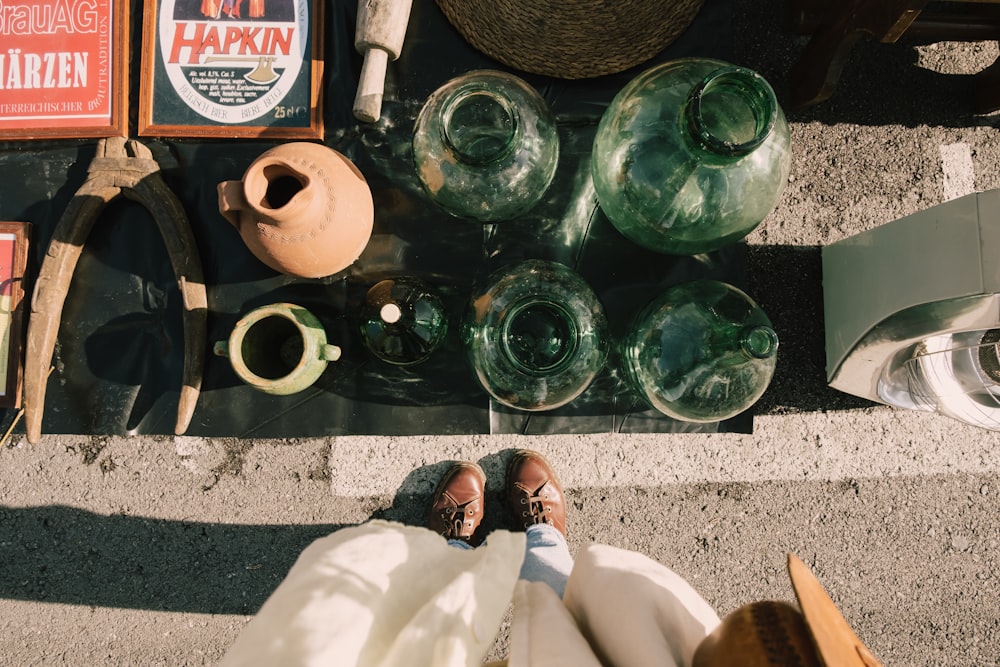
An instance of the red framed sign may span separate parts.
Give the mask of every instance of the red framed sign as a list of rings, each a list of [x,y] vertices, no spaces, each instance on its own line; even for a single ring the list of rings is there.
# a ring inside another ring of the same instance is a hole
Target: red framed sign
[[[24,326],[26,322],[24,292],[30,225],[23,222],[0,222],[0,408],[15,408],[20,406],[23,359]]]
[[[116,0],[18,0],[14,2],[0,1],[0,139],[68,138],[122,136],[127,133],[128,3]]]

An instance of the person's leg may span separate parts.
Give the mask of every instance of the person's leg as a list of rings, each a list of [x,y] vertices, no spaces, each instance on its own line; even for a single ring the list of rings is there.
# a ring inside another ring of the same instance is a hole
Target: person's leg
[[[454,463],[445,473],[434,492],[428,519],[427,527],[445,537],[450,543],[463,548],[472,548],[472,542],[483,516],[486,475],[478,464],[466,461]]]
[[[551,525],[540,524],[531,526],[526,530],[527,540],[525,556],[519,578],[548,584],[561,598],[574,563],[564,536]]]
[[[520,575],[521,579],[546,583],[561,597],[565,589],[566,582],[574,563],[566,541],[566,503],[562,488],[548,461],[539,453],[527,450],[518,450],[513,456],[507,468],[506,491],[508,505],[514,515],[516,527],[526,531],[527,542],[525,558]]]

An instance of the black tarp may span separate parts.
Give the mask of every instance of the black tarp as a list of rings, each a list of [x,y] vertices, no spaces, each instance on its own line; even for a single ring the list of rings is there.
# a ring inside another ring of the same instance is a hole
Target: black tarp
[[[526,258],[555,259],[577,270],[603,300],[616,340],[639,308],[661,288],[692,278],[718,278],[741,286],[745,272],[745,248],[741,243],[701,257],[671,257],[645,251],[618,234],[597,207],[589,177],[590,148],[597,122],[615,93],[631,78],[655,62],[688,55],[729,59],[730,9],[727,0],[707,0],[692,26],[653,61],[617,75],[568,82],[509,69],[470,48],[430,0],[414,0],[403,53],[389,66],[382,120],[370,126],[354,121],[351,110],[362,57],[353,48],[356,2],[338,0],[327,4],[324,29],[326,144],[349,156],[367,177],[375,198],[375,230],[367,249],[350,269],[320,280],[303,280],[277,274],[257,261],[218,212],[216,183],[240,178],[252,161],[276,141],[141,138],[153,151],[166,181],[185,206],[199,246],[209,294],[209,345],[227,337],[237,319],[256,306],[279,301],[296,302],[315,313],[344,354],[310,389],[285,397],[260,393],[240,383],[225,357],[207,357],[202,391],[189,436],[300,437],[352,434],[418,434],[749,431],[753,423],[749,412],[718,424],[694,425],[677,422],[645,407],[620,381],[615,353],[589,390],[567,406],[551,412],[521,413],[496,404],[475,383],[458,340],[458,320],[475,283],[500,265]],[[43,433],[172,434],[183,358],[180,296],[160,234],[144,207],[121,198],[108,206],[88,241],[67,299],[44,410]],[[479,67],[501,69],[519,75],[541,92],[558,119],[561,145],[557,176],[541,204],[520,219],[486,226],[450,218],[425,197],[413,171],[410,144],[413,123],[426,97],[450,78]],[[31,222],[35,236],[29,269],[36,272],[58,218],[84,179],[97,140],[0,142],[0,219]],[[384,276],[415,275],[440,289],[453,321],[445,346],[424,364],[401,369],[374,359],[362,346],[356,317],[365,290]],[[132,2],[131,131],[136,127],[142,2]]]

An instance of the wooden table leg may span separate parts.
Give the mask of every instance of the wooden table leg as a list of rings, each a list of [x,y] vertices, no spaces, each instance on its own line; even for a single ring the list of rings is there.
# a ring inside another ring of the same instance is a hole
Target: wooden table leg
[[[828,24],[820,28],[812,37],[799,59],[791,69],[788,76],[791,94],[791,107],[796,110],[813,105],[828,99],[833,93],[845,63],[854,45],[864,32],[856,17],[864,0],[852,0],[842,7],[838,16]]]
[[[789,0],[789,11],[788,16],[789,28],[793,33],[810,35],[833,21],[843,8],[843,0]]]
[[[973,112],[981,114],[985,114],[1000,110],[1000,56],[993,64],[977,74],[973,80]]]
[[[832,95],[851,51],[856,42],[865,35],[886,42],[896,41],[916,18],[928,0],[849,0],[816,31],[797,63],[789,71],[792,109],[800,109],[824,101]]]

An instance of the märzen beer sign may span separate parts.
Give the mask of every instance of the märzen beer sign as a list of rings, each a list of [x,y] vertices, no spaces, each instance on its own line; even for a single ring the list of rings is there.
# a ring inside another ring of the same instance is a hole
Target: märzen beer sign
[[[0,139],[18,139],[115,136],[126,134],[127,95],[128,3],[109,0],[22,0],[15,2],[0,1]]]

